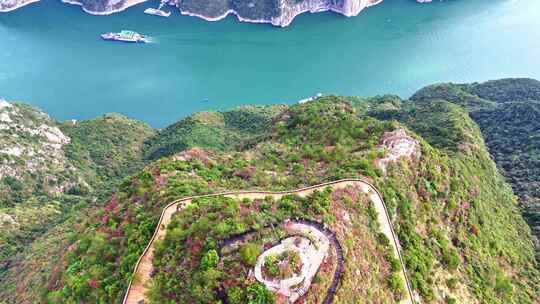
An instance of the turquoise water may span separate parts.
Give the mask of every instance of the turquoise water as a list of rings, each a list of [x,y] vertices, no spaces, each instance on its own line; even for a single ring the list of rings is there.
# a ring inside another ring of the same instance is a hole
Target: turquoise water
[[[168,19],[144,15],[141,11],[157,2],[147,2],[113,16],[93,16],[83,13],[78,6],[63,5],[58,1],[47,0],[0,16],[0,95],[9,100],[19,100],[37,105],[59,120],[90,118],[108,112],[119,112],[161,127],[195,111],[228,108],[241,104],[290,103],[319,92],[348,95],[371,95],[390,92],[406,97],[425,84],[443,81],[466,82],[516,76],[540,78],[540,0],[453,0],[422,5],[410,0],[386,0],[380,5],[364,11],[359,17],[347,18],[330,13],[301,15],[286,29],[237,22],[233,17],[213,23],[190,17],[181,16],[176,12]],[[101,41],[99,33],[131,29],[153,36],[154,43],[146,45],[132,45]]]

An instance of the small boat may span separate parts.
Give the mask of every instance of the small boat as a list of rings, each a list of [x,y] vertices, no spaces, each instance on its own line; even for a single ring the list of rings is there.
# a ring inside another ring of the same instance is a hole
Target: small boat
[[[144,10],[144,13],[157,16],[164,17],[169,17],[171,14],[171,12],[167,12],[160,9],[148,8]]]
[[[117,33],[109,32],[101,35],[101,38],[105,40],[120,41],[120,42],[141,43],[147,43],[150,41],[149,40],[146,36],[133,31],[123,30],[119,33]]]
[[[298,101],[299,104],[307,103],[308,102],[313,101],[324,96],[322,93],[317,93],[317,94],[311,97],[306,98]]]

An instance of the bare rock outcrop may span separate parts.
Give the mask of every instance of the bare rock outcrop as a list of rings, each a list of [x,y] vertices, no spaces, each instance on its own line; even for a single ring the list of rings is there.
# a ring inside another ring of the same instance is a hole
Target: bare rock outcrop
[[[55,173],[68,171],[74,169],[67,163],[63,147],[71,142],[70,138],[61,131],[55,122],[46,114],[34,108],[16,104],[12,104],[4,100],[0,100],[0,179],[8,177],[23,181],[33,175],[42,177],[42,181],[47,181],[49,191],[55,193],[63,192],[67,188],[68,180],[59,181]]]
[[[199,17],[209,21],[216,21],[224,18],[231,14],[236,15],[239,20],[244,22],[261,23],[269,23],[275,26],[285,27],[290,25],[296,16],[307,12],[314,13],[332,11],[350,17],[358,15],[364,9],[379,3],[383,0],[276,0],[260,0],[234,1],[226,2],[215,0],[203,0],[202,2],[215,4],[221,2],[223,2],[221,7],[213,5],[211,10],[205,5],[201,5],[201,2],[192,0],[172,0],[171,4],[177,6],[180,10],[182,14]]]
[[[383,0],[344,0],[340,1],[326,0],[315,0],[293,1],[281,0],[281,14],[276,17],[270,19],[270,23],[276,26],[286,27],[286,26],[290,25],[294,18],[299,15],[306,12],[315,13],[328,11],[332,11],[348,17],[356,16],[364,9],[379,3]]]
[[[386,132],[381,139],[380,148],[385,151],[385,156],[376,160],[376,164],[381,170],[385,171],[389,163],[397,161],[401,159],[410,159],[419,156],[420,153],[419,144],[417,140],[408,135],[404,129],[398,129],[391,132]]]
[[[39,1],[40,0],[0,0],[0,12],[7,12],[12,11],[29,4]]]
[[[176,6],[182,14],[199,17],[209,21],[216,21],[224,18],[231,14],[236,15],[240,21],[256,23],[269,23],[276,26],[285,27],[291,24],[295,17],[306,12],[315,13],[327,11],[332,11],[350,17],[358,15],[364,9],[379,3],[383,0],[165,0],[169,5]],[[81,6],[86,13],[97,15],[107,15],[122,11],[130,7],[148,0],[60,0],[65,3]],[[0,12],[10,11],[40,0],[0,0]]]

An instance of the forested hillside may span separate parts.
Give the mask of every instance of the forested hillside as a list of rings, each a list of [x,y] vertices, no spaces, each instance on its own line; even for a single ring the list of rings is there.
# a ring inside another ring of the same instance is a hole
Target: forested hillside
[[[443,99],[455,103],[466,106],[475,122],[479,125],[490,152],[501,171],[510,183],[520,199],[524,215],[536,237],[537,246],[540,246],[538,239],[540,233],[540,82],[532,79],[504,79],[478,84],[463,85],[447,84],[440,84],[427,87],[414,94],[411,99],[420,102]]]
[[[484,99],[496,83],[461,85],[444,84],[424,88],[407,101],[391,95],[368,98],[327,96],[312,102],[289,106],[245,107],[229,111],[197,113],[159,132],[118,115],[108,115],[92,121],[59,123],[48,118],[47,123],[55,126],[68,138],[58,151],[81,180],[61,197],[72,197],[82,201],[25,243],[12,242],[21,248],[5,266],[1,280],[0,297],[6,303],[121,303],[136,262],[152,236],[163,207],[175,199],[191,195],[250,189],[270,191],[289,190],[345,178],[361,178],[369,181],[381,191],[402,249],[404,263],[415,294],[424,303],[536,303],[540,288],[540,278],[529,228],[524,221],[516,198],[492,159],[492,155],[522,200],[528,195],[534,197],[534,180],[522,172],[527,166],[537,164],[536,127],[527,120],[536,117],[537,104],[527,99],[513,102],[502,96],[537,98],[532,81],[502,81],[498,98]],[[150,302],[160,303],[194,299],[202,303],[214,303],[220,298],[232,303],[272,303],[278,299],[246,274],[268,238],[275,240],[284,237],[284,220],[299,218],[315,222],[332,231],[344,252],[343,275],[337,285],[335,303],[396,302],[402,297],[403,285],[394,274],[399,264],[388,255],[387,241],[380,237],[369,202],[353,188],[338,193],[324,192],[305,198],[291,196],[281,200],[230,200],[218,198],[198,201],[184,213],[177,213],[155,257]],[[307,294],[306,303],[321,303],[335,262],[327,262]],[[264,275],[282,276],[295,271],[298,259],[291,255],[276,257],[291,260],[292,268],[267,268]],[[240,243],[241,251],[221,245],[235,235],[249,235],[251,243]],[[23,200],[8,199],[5,211],[21,207],[36,194],[24,193]],[[28,183],[14,175],[7,183]],[[358,276],[367,279],[361,284],[355,281]],[[9,186],[8,193],[20,191]],[[271,258],[268,265],[278,265]]]
[[[6,275],[10,266],[16,265],[20,262],[21,254],[37,238],[75,214],[110,195],[117,181],[134,170],[142,168],[142,157],[141,150],[144,139],[155,132],[144,123],[134,121],[119,115],[108,115],[88,121],[60,123],[52,119],[40,110],[21,104],[11,104],[4,101],[0,101],[0,202],[0,226],[2,230],[0,237],[0,279]]]

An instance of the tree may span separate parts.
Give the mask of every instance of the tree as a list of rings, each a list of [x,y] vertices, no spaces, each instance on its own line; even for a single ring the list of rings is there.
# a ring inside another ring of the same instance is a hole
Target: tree
[[[257,258],[261,251],[261,247],[255,244],[249,243],[244,245],[240,248],[240,254],[243,260],[246,264],[251,266],[255,266]]]
[[[219,257],[217,251],[213,249],[207,251],[203,257],[201,261],[201,267],[205,269],[214,268],[218,265],[219,259]]]

